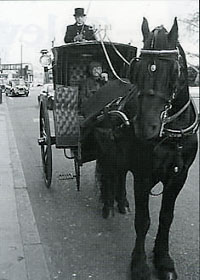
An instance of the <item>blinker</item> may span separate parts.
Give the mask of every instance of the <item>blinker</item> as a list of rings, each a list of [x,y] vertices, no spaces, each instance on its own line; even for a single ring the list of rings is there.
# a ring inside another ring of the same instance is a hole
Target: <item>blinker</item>
[[[154,72],[156,71],[156,65],[154,64],[152,64],[150,68],[151,71]]]
[[[178,173],[179,169],[178,166],[175,166],[174,168],[174,172],[177,173]]]

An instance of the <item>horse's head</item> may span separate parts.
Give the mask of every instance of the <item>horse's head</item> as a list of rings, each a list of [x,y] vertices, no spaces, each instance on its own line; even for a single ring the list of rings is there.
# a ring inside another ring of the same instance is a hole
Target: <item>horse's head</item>
[[[139,93],[137,99],[138,106],[137,113],[134,124],[136,135],[144,139],[151,139],[159,136],[160,131],[162,124],[162,117],[163,115],[176,93],[180,76],[180,64],[178,61],[178,52],[177,48],[178,42],[178,26],[176,17],[169,33],[163,26],[156,27],[151,33],[149,29],[147,20],[144,17],[142,25],[142,29],[144,46],[142,50],[139,58],[133,59],[130,65],[130,81],[137,86]]]

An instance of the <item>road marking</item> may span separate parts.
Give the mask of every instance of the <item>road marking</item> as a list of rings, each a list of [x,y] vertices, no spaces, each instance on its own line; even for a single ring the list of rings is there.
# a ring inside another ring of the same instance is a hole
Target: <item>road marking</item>
[[[66,174],[60,174],[56,177],[60,180],[66,180],[73,179],[77,176],[72,173],[68,173]]]

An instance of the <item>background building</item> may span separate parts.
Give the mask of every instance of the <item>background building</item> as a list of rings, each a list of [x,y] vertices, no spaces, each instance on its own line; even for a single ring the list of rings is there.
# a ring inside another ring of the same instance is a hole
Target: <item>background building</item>
[[[31,63],[19,63],[17,64],[0,64],[0,76],[1,82],[4,81],[4,83],[8,83],[10,80],[15,79],[21,78],[26,82],[30,84],[33,82],[33,68]]]

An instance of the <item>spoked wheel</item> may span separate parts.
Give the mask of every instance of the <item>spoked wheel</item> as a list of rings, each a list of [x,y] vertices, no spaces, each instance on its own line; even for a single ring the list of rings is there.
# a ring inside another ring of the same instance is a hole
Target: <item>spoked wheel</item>
[[[51,139],[51,135],[50,126],[49,117],[48,113],[46,100],[42,100],[40,106],[40,139],[38,139],[39,144],[41,147],[41,155],[42,159],[44,176],[45,180],[46,187],[49,188],[51,184],[52,176],[52,158]]]

